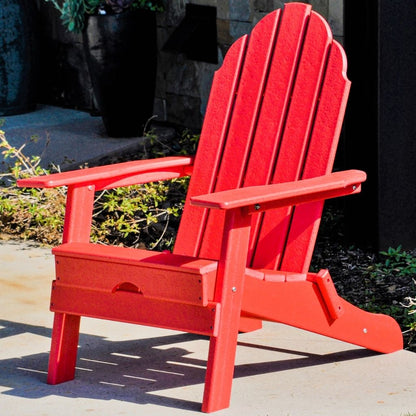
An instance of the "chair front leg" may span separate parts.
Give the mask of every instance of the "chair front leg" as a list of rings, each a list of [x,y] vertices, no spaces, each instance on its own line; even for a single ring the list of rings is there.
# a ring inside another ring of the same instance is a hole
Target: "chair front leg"
[[[47,382],[49,384],[57,384],[74,379],[75,374],[75,367],[76,363],[79,334],[80,320],[80,316],[61,313],[55,313],[52,336],[51,349],[49,360],[49,364]]]
[[[226,212],[221,255],[218,267],[216,286],[214,300],[220,303],[221,308],[218,335],[210,338],[210,342],[202,412],[213,412],[228,407],[230,401],[237,341],[240,319],[246,261],[249,242],[251,216],[245,215],[242,210],[237,209]]]
[[[65,313],[55,312],[52,335],[47,382],[50,384],[57,384],[74,379],[79,336],[80,320],[80,316]],[[94,186],[87,186],[77,187],[73,186],[68,188],[63,238],[63,243],[78,242],[88,242],[90,237],[94,196]],[[51,310],[54,310],[58,305],[51,304]],[[55,278],[59,279],[59,275]]]

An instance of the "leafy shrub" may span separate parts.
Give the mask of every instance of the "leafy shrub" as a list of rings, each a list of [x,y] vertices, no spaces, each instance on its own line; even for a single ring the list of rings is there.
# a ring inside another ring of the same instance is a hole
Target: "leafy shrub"
[[[146,247],[150,249],[170,249],[173,245],[180,216],[183,208],[188,182],[188,177],[167,181],[107,190],[97,193],[94,207],[91,239],[95,242],[136,247]],[[9,172],[2,175],[3,184],[0,188],[0,226],[4,234],[10,234],[20,238],[36,240],[46,244],[56,245],[60,243],[64,219],[66,192],[65,188],[41,189],[21,189],[16,186],[16,179],[59,171],[55,166],[48,170],[40,168],[40,157],[27,157],[24,153],[24,144],[19,150],[10,145],[6,139],[4,132],[0,130],[0,145],[6,158],[14,159],[14,163]],[[164,143],[154,134],[149,134],[143,154],[147,157],[193,153],[196,148],[199,137],[186,131],[174,140],[174,145]]]
[[[50,170],[40,168],[40,158],[36,156],[29,157],[23,154],[24,145],[17,150],[7,142],[4,131],[0,130],[0,148],[3,148],[2,154],[7,158],[15,159],[14,164],[10,167],[9,172],[0,176],[3,186],[0,186],[0,226],[3,234],[14,235],[26,239],[34,239],[42,243],[50,244],[60,240],[64,216],[65,192],[62,188],[54,189],[21,189],[16,186],[17,179],[50,173]],[[30,140],[37,140],[33,136]]]
[[[97,197],[93,216],[92,241],[134,247],[146,247],[152,249],[171,249],[174,242],[180,215],[182,211],[187,187],[187,178],[179,178],[173,180],[132,186],[103,192]]]
[[[377,263],[369,269],[370,275],[375,278],[379,279],[392,274],[399,276],[410,276],[416,275],[416,257],[411,253],[402,249],[400,245],[396,248],[389,247],[387,251],[381,251],[380,254],[383,261]]]

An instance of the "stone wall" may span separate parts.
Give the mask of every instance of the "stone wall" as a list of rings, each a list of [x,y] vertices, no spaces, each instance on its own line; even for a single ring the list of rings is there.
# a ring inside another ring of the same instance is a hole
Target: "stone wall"
[[[165,13],[159,15],[159,44],[160,50],[184,18],[187,4],[193,4],[201,6],[210,6],[216,8],[217,49],[218,55],[218,63],[216,64],[187,59],[186,54],[164,50],[160,51],[159,60],[155,110],[159,120],[164,120],[184,125],[191,128],[197,129],[201,126],[206,107],[211,82],[214,72],[220,65],[226,52],[231,44],[242,35],[251,31],[252,27],[266,14],[275,9],[280,8],[290,1],[272,0],[171,0]],[[327,19],[337,40],[343,43],[343,0],[312,0],[304,2],[312,4],[313,8]]]
[[[242,35],[251,31],[252,27],[266,14],[273,10],[283,7],[288,1],[276,0],[170,0],[165,12],[158,14],[158,46],[159,50],[156,95],[154,110],[158,120],[171,122],[197,130],[201,127],[205,111],[213,75],[220,65],[226,52],[231,44]],[[67,32],[62,25],[58,14],[53,5],[42,0],[34,0],[38,6],[40,25],[42,29],[42,47],[40,59],[42,66],[39,82],[40,102],[55,105],[90,111],[94,111],[94,102],[91,84],[83,53],[82,36]],[[206,62],[190,58],[187,54],[164,47],[184,19],[186,10],[189,4],[208,7],[215,10],[213,44],[216,49],[217,63]],[[328,20],[337,39],[343,40],[343,0],[312,0],[304,2],[312,4],[313,8]],[[142,65],[146,65],[145,58]]]

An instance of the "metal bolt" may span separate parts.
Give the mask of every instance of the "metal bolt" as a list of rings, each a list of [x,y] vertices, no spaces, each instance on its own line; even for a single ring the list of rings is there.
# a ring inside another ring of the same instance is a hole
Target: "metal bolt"
[[[91,186],[90,184],[88,187],[88,191],[89,189],[91,191],[93,188],[92,184]]]
[[[355,185],[352,186],[353,191],[355,191],[357,188],[357,186]]]
[[[236,287],[232,287],[232,292],[236,292],[237,290],[237,288]]]
[[[259,210],[260,208],[260,204],[255,204],[254,208],[256,209],[254,210]]]
[[[367,328],[363,328],[363,333],[367,334],[366,333],[368,332]]]

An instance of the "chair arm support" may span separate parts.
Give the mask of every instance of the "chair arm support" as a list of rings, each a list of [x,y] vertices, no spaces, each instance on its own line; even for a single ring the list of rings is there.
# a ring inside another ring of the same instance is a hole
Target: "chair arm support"
[[[17,180],[17,186],[22,187],[47,188],[63,186],[81,186],[92,185],[97,190],[107,189],[155,181],[171,179],[192,174],[193,158],[189,156],[173,156],[146,160],[140,160],[65,172]]]
[[[322,200],[345,195],[359,193],[361,189],[361,183],[366,180],[366,176],[365,172],[354,170],[338,172],[318,177],[291,182],[242,188],[203,195],[191,198],[191,203],[202,207],[226,210],[241,208],[245,208],[249,214],[261,212],[270,209]]]

